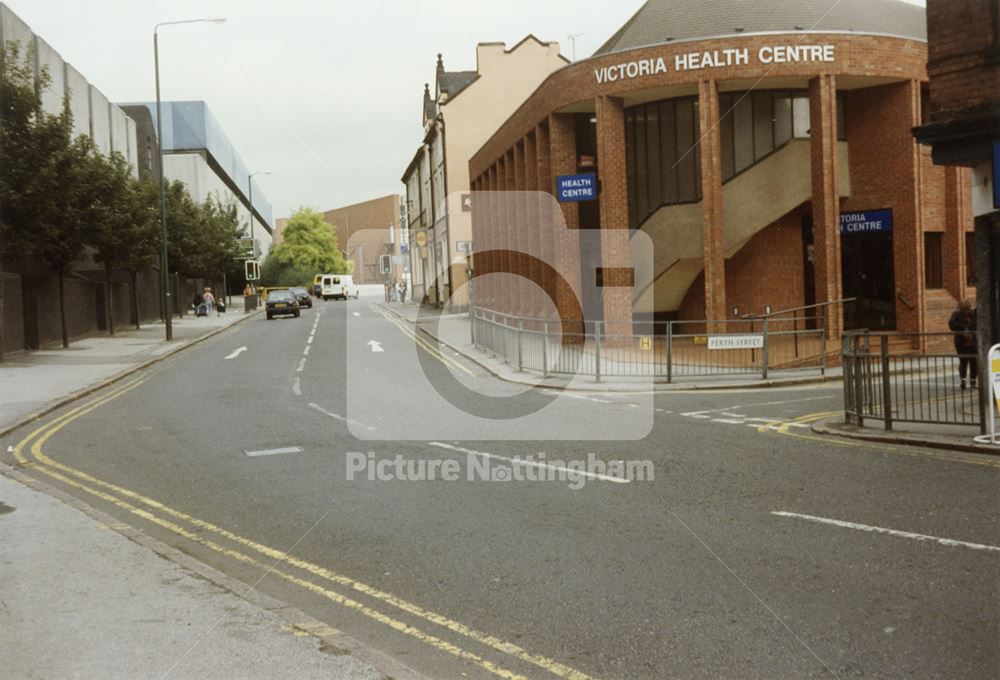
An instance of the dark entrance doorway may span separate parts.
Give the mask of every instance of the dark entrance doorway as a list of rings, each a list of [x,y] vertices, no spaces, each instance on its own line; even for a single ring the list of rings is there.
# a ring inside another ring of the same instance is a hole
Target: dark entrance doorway
[[[896,330],[895,287],[893,253],[893,232],[873,233],[850,233],[841,235],[842,267],[842,290],[844,298],[857,298],[856,302],[845,305],[844,318],[844,329]]]

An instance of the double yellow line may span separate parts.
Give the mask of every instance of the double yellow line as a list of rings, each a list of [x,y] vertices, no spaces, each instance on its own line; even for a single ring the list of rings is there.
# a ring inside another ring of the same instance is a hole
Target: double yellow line
[[[423,338],[419,336],[416,330],[411,330],[401,321],[384,310],[380,309],[379,312],[391,323],[395,326],[406,336],[410,338],[421,348],[433,357],[447,366],[453,367],[469,375],[474,377],[475,373],[459,362],[443,353],[439,349]]]
[[[808,424],[843,413],[843,411],[827,411],[807,415],[788,421],[774,421],[758,428],[759,432],[773,432],[798,439],[843,447],[865,449],[917,458],[928,458],[955,463],[1000,468],[1000,460],[967,456],[958,453],[952,454],[931,450],[854,440],[833,436],[823,436],[793,432],[790,428],[797,424]]]
[[[37,428],[14,447],[14,456],[19,465],[42,473],[66,485],[99,499],[185,539],[246,565],[263,570],[263,576],[273,575],[414,639],[506,680],[527,680],[524,676],[361,602],[326,585],[333,584],[461,636],[519,661],[528,663],[555,676],[569,680],[593,680],[590,676],[547,657],[531,653],[517,645],[466,626],[445,616],[423,608],[404,599],[323,567],[254,541],[170,507],[160,502],[123,487],[105,481],[52,459],[42,450],[45,443],[64,427],[141,386],[146,379],[139,379],[121,386]],[[292,567],[313,576],[319,583],[278,568],[278,564]],[[245,551],[230,548],[204,536],[208,534],[235,544]]]

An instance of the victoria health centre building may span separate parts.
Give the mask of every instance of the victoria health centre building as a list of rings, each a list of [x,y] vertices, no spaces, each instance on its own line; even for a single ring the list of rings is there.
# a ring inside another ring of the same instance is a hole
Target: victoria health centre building
[[[583,285],[581,305],[588,317],[623,323],[651,317],[658,320],[722,320],[825,303],[829,337],[850,329],[926,331],[943,329],[958,300],[975,296],[971,173],[965,168],[933,166],[929,148],[915,144],[912,129],[927,121],[926,26],[924,8],[894,0],[820,0],[650,0],[592,56],[553,72],[470,160],[473,191],[544,191],[556,195],[559,178],[593,175],[593,200],[573,198],[559,204],[568,229],[643,230],[653,243],[653,273],[633,286],[630,300]],[[474,244],[521,251],[526,243],[578,262],[568,270],[586,279],[602,268],[602,254],[558,253],[560,240],[513,213],[504,219],[479,220],[474,210]],[[484,286],[474,293],[478,306],[521,317],[540,313],[535,303],[512,289]]]

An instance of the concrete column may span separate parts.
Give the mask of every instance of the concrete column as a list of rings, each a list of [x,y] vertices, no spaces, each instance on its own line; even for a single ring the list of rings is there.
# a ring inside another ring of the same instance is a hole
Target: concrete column
[[[556,274],[555,280],[556,306],[560,318],[567,322],[577,323],[563,323],[563,332],[571,335],[566,335],[563,342],[572,343],[582,330],[582,304],[575,293],[580,287],[580,261],[579,240],[575,231],[579,229],[579,215],[578,204],[563,202],[560,206],[565,227],[559,225],[558,219],[554,220],[552,243]],[[551,191],[555,193],[555,176],[576,173],[577,167],[575,123],[573,114],[555,114],[549,115],[549,155],[551,183]]]
[[[816,304],[842,299],[842,284],[840,244],[840,216],[837,155],[837,125],[835,80],[833,75],[820,75],[809,82],[810,104],[812,199]],[[828,338],[839,338],[843,328],[843,309],[839,306],[834,306],[826,311],[826,326]]]
[[[603,316],[609,339],[625,343],[632,332],[632,299],[634,292],[633,280],[626,272],[631,262],[629,251],[629,223],[624,104],[622,99],[603,96],[596,99],[597,135],[597,162],[599,171],[602,262],[604,273],[602,294],[603,304]]]
[[[943,238],[942,251],[944,282],[945,288],[958,302],[966,297],[967,284],[966,255],[965,240],[966,226],[972,222],[971,207],[966,200],[968,186],[967,169],[956,166],[948,166],[944,168],[945,178],[945,230]]]
[[[705,307],[706,320],[720,321],[728,318],[726,291],[721,142],[718,84],[713,80],[701,80],[699,84],[699,127],[701,138],[702,232],[704,269]],[[708,332],[726,332],[725,324],[709,325]]]

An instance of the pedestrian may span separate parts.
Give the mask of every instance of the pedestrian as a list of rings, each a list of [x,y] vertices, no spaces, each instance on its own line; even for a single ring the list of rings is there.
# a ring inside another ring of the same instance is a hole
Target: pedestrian
[[[971,385],[974,389],[977,383],[978,371],[978,356],[976,311],[969,299],[961,302],[958,308],[952,315],[949,321],[949,328],[954,334],[954,346],[959,359],[959,374],[962,390],[966,389]]]
[[[396,283],[392,280],[389,284],[389,302],[395,302],[397,295],[397,290]]]
[[[192,302],[192,306],[196,315],[198,311],[198,307],[202,304],[203,300],[203,294],[196,291],[193,295]]]
[[[211,288],[206,287],[203,292],[203,303],[207,306],[208,312],[208,316],[211,316],[213,311],[216,309],[216,302],[213,294]]]
[[[244,288],[243,290],[243,294],[244,298],[248,298],[252,295],[252,290],[249,283],[247,283]]]
[[[404,304],[406,300],[407,288],[407,284],[405,280],[400,282],[399,287],[400,302]]]

